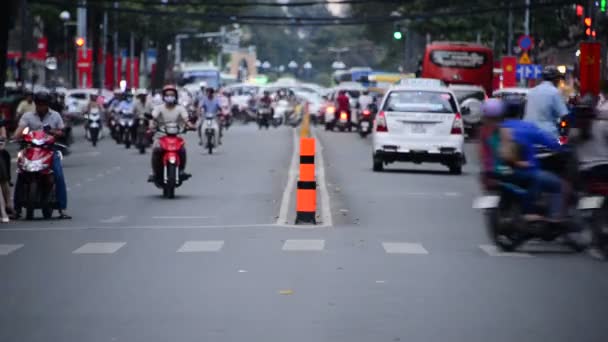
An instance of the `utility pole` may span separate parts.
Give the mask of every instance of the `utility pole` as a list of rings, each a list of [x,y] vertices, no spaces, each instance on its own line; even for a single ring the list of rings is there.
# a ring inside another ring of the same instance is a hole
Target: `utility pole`
[[[85,39],[85,43],[80,47],[83,58],[86,59],[88,51],[87,47],[88,43],[87,34],[87,17],[86,0],[81,0],[80,2],[81,6],[77,10],[77,36]],[[82,73],[83,78],[78,80],[78,86],[84,88],[88,85],[87,75],[86,73]]]
[[[507,47],[507,55],[512,55],[513,53],[513,11],[511,6],[509,6],[508,19],[508,26]]]
[[[525,8],[524,27],[524,31],[525,35],[529,35],[530,33],[530,0],[525,0]]]
[[[221,26],[219,40],[220,38],[220,50],[218,54],[217,61],[220,72],[222,72],[223,68],[223,47],[225,42],[226,28],[225,26]]]
[[[133,62],[134,58],[135,41],[133,32],[131,30],[130,35],[130,44],[129,51],[130,49],[129,58],[129,70],[130,74],[129,76],[130,82],[129,86],[130,88],[134,88],[135,81],[134,78],[135,73],[134,70],[135,63]]]
[[[26,28],[27,0],[20,0],[20,12],[21,39],[21,43],[20,47],[21,53],[18,71],[21,84],[21,86],[24,90],[25,86],[25,70],[26,64],[25,66],[26,60]]]
[[[106,67],[107,45],[107,36],[108,32],[107,28],[108,24],[108,16],[107,11],[104,11],[103,16],[102,40],[101,38],[102,46],[102,61],[100,67],[100,75],[99,79],[101,80],[101,84],[100,89],[105,88],[106,78],[105,80],[106,71]]]
[[[118,22],[117,10],[114,15],[114,22],[113,45],[114,56],[113,61],[113,75],[114,83],[113,87],[115,88],[119,83],[120,67],[121,67],[118,63],[118,57],[120,54],[118,41],[119,37],[117,28],[118,26],[117,22]],[[117,1],[115,0],[113,8],[118,9],[119,6]]]

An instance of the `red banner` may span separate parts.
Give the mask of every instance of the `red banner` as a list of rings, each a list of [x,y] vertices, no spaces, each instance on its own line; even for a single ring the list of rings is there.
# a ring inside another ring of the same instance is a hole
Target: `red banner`
[[[516,76],[517,60],[516,56],[504,56],[502,58],[503,82],[502,87],[515,87],[517,84]]]
[[[80,88],[91,88],[93,81],[92,73],[93,67],[93,58],[92,49],[88,48],[88,49],[79,48],[77,51],[77,62],[76,66],[78,73],[78,82],[77,86]]]
[[[583,96],[589,93],[596,96],[599,94],[601,73],[601,45],[597,42],[582,42],[580,45],[580,54],[579,58],[580,72],[580,94]]]

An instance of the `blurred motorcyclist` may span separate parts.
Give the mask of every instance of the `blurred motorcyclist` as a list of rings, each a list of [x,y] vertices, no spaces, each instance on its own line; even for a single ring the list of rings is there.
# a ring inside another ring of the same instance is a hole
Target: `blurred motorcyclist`
[[[28,112],[34,112],[36,108],[34,103],[32,91],[26,91],[24,99],[20,101],[17,107],[15,120],[18,122],[22,115]]]
[[[44,130],[56,137],[62,137],[64,134],[64,123],[60,114],[49,109],[49,105],[51,98],[47,92],[37,92],[34,97],[34,101],[36,106],[35,111],[26,113],[22,116],[15,131],[13,138],[15,140],[21,140],[25,128],[32,130]],[[54,150],[52,166],[56,192],[56,198],[59,208],[59,217],[63,219],[70,219],[71,217],[66,213],[67,203],[67,188],[65,182],[61,161],[62,159],[58,150]],[[15,198],[19,195],[22,190],[20,187],[20,180],[18,175],[15,187]],[[17,212],[17,216],[21,213]]]
[[[350,102],[349,98],[344,90],[340,90],[337,97],[336,98],[337,112],[339,113],[343,111],[344,111],[350,114]]]
[[[272,102],[272,96],[271,98],[270,93],[268,90],[264,90],[263,94],[259,101],[261,105],[262,104],[267,106],[271,106]]]
[[[204,118],[199,129],[199,145],[203,145],[201,130],[205,129],[201,126],[211,119],[212,126],[218,134],[218,145],[221,145],[221,139],[222,135],[221,128],[218,124],[217,120],[221,109],[218,99],[214,96],[215,90],[210,87],[206,89],[206,97],[202,98],[200,104],[201,114]]]
[[[482,105],[482,124],[479,133],[479,151],[481,166],[481,182],[484,189],[489,190],[495,185],[495,181],[502,172],[499,154],[500,138],[500,125],[503,119],[505,113],[506,107],[501,99],[492,98],[485,101]]]
[[[148,106],[147,95],[147,91],[143,90],[138,90],[136,93],[136,99],[134,105],[134,110],[136,117],[141,119],[145,117],[145,114],[149,114],[151,113],[150,109],[151,109],[149,105]]]
[[[541,169],[536,154],[537,146],[542,146],[554,151],[560,151],[561,146],[556,138],[546,131],[538,127],[535,123],[521,120],[516,117],[508,117],[511,113],[507,112],[507,119],[501,124],[500,137],[500,156],[504,163],[514,168],[512,177],[530,182],[529,191],[530,196],[527,196],[525,208],[532,209],[532,200],[542,193],[550,194],[549,219],[555,222],[561,222],[566,211],[568,184],[554,173]],[[531,212],[524,214],[525,219],[537,219],[538,217]]]
[[[361,110],[365,110],[368,106],[374,102],[374,98],[370,95],[369,90],[367,90],[367,89],[363,91],[361,96],[358,99],[359,107]]]
[[[163,89],[161,93],[164,103],[154,108],[152,112],[152,118],[155,120],[150,120],[150,128],[153,129],[158,125],[162,126],[168,123],[175,123],[181,127],[195,128],[189,121],[187,110],[182,106],[178,104],[178,95],[177,88],[172,85],[166,85]],[[153,148],[151,161],[152,173],[149,177],[149,183],[154,181],[156,172],[160,172],[162,165],[162,150],[156,141]],[[180,175],[184,180],[192,176],[185,172],[186,162],[186,151],[184,146],[178,153],[182,162],[180,165]]]
[[[525,112],[523,120],[534,123],[540,128],[550,134],[557,140],[559,134],[558,125],[559,119],[568,114],[568,110],[561,94],[557,87],[560,81],[564,76],[555,66],[546,66],[542,72],[543,82],[529,91],[527,97],[527,103],[525,108]]]

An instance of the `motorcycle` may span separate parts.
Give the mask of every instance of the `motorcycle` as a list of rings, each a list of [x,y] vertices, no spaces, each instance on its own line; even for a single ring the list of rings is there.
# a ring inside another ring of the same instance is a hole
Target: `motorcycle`
[[[167,123],[162,130],[158,130],[165,134],[165,135],[159,138],[159,146],[162,152],[161,161],[162,159],[162,173],[156,173],[154,180],[155,185],[163,190],[163,197],[168,198],[175,198],[175,189],[180,186],[187,178],[181,177],[179,170],[182,162],[179,155],[179,151],[184,147],[185,143],[184,139],[179,137],[180,129],[176,123]]]
[[[373,117],[375,116],[375,112],[373,107],[374,106],[370,105],[362,111],[360,116],[358,120],[358,127],[359,135],[364,138],[371,133],[373,124]]]
[[[152,137],[148,132],[148,125],[149,127],[148,119],[144,117],[145,118],[137,118],[137,124],[135,144],[140,154],[145,154],[146,148],[151,145]]]
[[[336,112],[336,107],[332,105],[330,105],[325,108],[325,111],[323,116],[324,118],[325,130],[332,131],[334,127],[334,124]]]
[[[583,192],[589,196],[597,196],[603,199],[602,204],[598,210],[594,211],[586,217],[592,229],[593,239],[593,245],[599,252],[603,258],[608,258],[608,180],[605,179],[606,171],[608,171],[608,162],[601,162],[587,167],[581,172],[581,176]]]
[[[118,122],[116,118],[117,114],[114,111],[110,112],[110,116],[108,122],[108,127],[110,131],[110,136],[114,139],[116,143],[120,144],[121,143],[121,139]]]
[[[65,146],[56,143],[54,137],[42,130],[32,131],[26,128],[23,135],[22,148],[17,157],[17,183],[15,187],[15,208],[18,214],[24,207],[26,210],[26,219],[30,220],[34,218],[34,214],[35,210],[40,209],[44,218],[51,219],[54,210],[59,208],[55,196],[55,183],[52,169],[53,159],[53,155],[56,148],[65,148]]]
[[[205,146],[208,150],[209,154],[213,154],[213,150],[216,146],[216,134],[213,119],[207,118],[201,123],[201,126],[200,131],[203,131],[206,138]]]
[[[118,126],[120,140],[119,143],[125,143],[125,148],[129,149],[134,139],[135,118],[132,106],[131,108],[121,110],[119,116],[120,114],[120,118],[118,121],[119,128]]]
[[[232,123],[232,116],[231,111],[228,105],[225,105],[221,107],[221,109],[222,127],[228,130]]]
[[[258,110],[258,125],[259,129],[263,129],[261,128],[264,127],[268,129],[270,125],[271,109],[268,105],[261,105],[259,109]]]
[[[95,148],[99,139],[102,126],[101,123],[101,116],[99,108],[92,108],[89,113],[85,115],[86,122],[85,129],[86,129],[85,133],[85,137],[90,141]]]
[[[340,111],[338,118],[336,121],[335,126],[342,132],[346,131],[347,129],[350,133],[352,130],[352,124],[350,118],[350,113],[347,111],[342,110],[344,111]]]
[[[505,172],[506,176],[500,176],[495,179],[497,185],[490,194],[479,197],[475,201],[473,207],[484,211],[487,221],[486,226],[490,238],[501,250],[509,252],[514,250],[526,242],[533,239],[539,239],[549,242],[562,238],[566,245],[578,252],[586,248],[587,244],[574,237],[587,230],[589,226],[584,218],[601,208],[604,197],[574,194],[567,200],[567,216],[563,223],[553,223],[543,219],[531,221],[524,220],[525,203],[529,203],[533,213],[547,218],[549,212],[549,199],[546,194],[541,194],[532,199],[530,180],[516,179]],[[560,155],[539,151],[537,155],[543,169],[550,169],[549,165],[556,165],[564,170],[563,163],[556,163],[556,160],[564,160]]]

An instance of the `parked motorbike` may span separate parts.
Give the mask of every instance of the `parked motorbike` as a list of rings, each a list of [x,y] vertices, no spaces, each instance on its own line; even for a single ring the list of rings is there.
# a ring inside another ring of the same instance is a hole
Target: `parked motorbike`
[[[185,142],[183,138],[179,137],[179,134],[185,132],[185,131],[180,132],[179,126],[175,123],[167,123],[163,129],[158,129],[166,135],[159,138],[159,146],[162,152],[162,173],[157,172],[154,183],[159,188],[163,190],[163,197],[168,198],[175,198],[175,189],[180,186],[187,178],[181,177],[179,172],[181,163],[179,152],[184,146]]]
[[[55,184],[52,169],[54,151],[58,148],[64,148],[66,147],[56,143],[54,137],[42,130],[36,131],[30,131],[27,127],[23,134],[22,148],[17,157],[17,180],[15,188],[15,209],[19,214],[24,207],[26,210],[26,219],[30,220],[34,218],[34,214],[35,210],[40,209],[44,218],[51,219],[54,210],[59,208],[55,196]]]
[[[89,113],[85,114],[86,123],[85,126],[85,137],[90,140],[93,146],[96,146],[99,139],[102,127],[101,120],[101,111],[97,108],[92,108]]]

